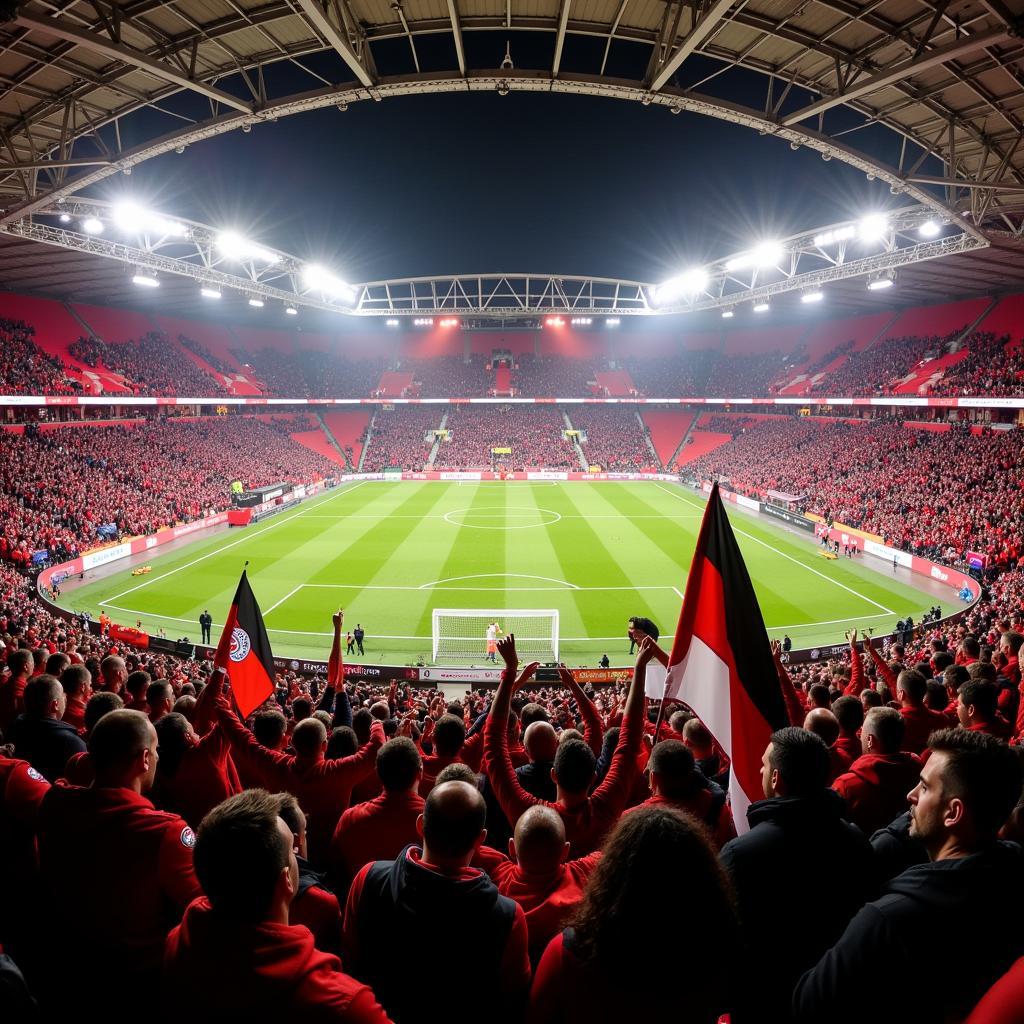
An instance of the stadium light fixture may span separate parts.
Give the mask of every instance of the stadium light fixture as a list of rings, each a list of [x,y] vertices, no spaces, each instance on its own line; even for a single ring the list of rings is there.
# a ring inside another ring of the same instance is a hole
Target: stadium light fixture
[[[753,308],[753,312],[758,313],[764,313],[770,310],[770,304],[766,302],[762,302],[754,305]]]
[[[570,323],[574,326],[590,326],[592,323],[592,318],[588,317],[573,317]]]
[[[889,222],[886,214],[872,213],[864,217],[859,221],[857,230],[860,241],[869,243],[883,240],[889,229]]]
[[[101,234],[104,230],[104,225],[103,221],[95,217],[87,217],[82,223],[83,230],[88,234]]]
[[[354,302],[356,295],[354,289],[344,281],[320,266],[312,264],[306,266],[303,270],[303,283],[307,290],[316,291],[326,298],[340,301],[349,304]]]
[[[750,250],[731,259],[726,264],[726,270],[730,272],[753,267],[767,269],[777,266],[785,254],[785,250],[782,244],[776,241],[763,241]]]
[[[888,274],[883,274],[868,281],[867,286],[869,290],[875,291],[887,289],[894,285],[894,276],[890,273]]]
[[[264,304],[263,300],[256,298],[249,298],[248,303],[251,307],[258,308],[262,308]]]
[[[458,320],[455,318],[442,318],[439,322],[439,326],[443,328],[450,328],[458,326]]]
[[[270,264],[280,261],[279,255],[244,238],[234,231],[223,231],[217,237],[217,247],[225,258],[235,261],[250,259]]]
[[[721,315],[723,319],[730,319],[734,317],[734,310],[728,309],[723,311]]]
[[[418,318],[414,319],[414,326],[427,327],[433,326],[434,323],[433,318]]]
[[[140,272],[136,272],[132,279],[133,283],[138,286],[153,288],[159,287],[159,280],[154,276]]]
[[[298,311],[296,307],[290,306],[286,306],[285,311],[286,315],[293,316],[298,316]]]
[[[655,305],[661,306],[669,304],[681,298],[692,298],[705,290],[709,281],[709,274],[704,268],[694,267],[668,280],[655,288],[652,297]]]
[[[400,321],[396,318],[390,318],[386,320],[386,326],[391,327],[400,327]]]
[[[610,318],[606,318],[605,323],[607,328],[614,328],[620,326],[620,318],[616,317],[612,317]]]
[[[547,326],[556,327],[563,327],[565,322],[560,316],[551,316],[546,318],[545,322]]]
[[[116,227],[126,233],[141,234],[145,232],[166,236],[185,237],[188,232],[185,225],[154,212],[143,208],[133,201],[125,200],[115,204],[112,211],[112,218]]]
[[[60,222],[65,224],[71,222],[71,216],[66,213],[62,213],[59,218]]]
[[[202,297],[212,299],[219,299],[223,296],[219,289],[208,287],[201,287],[200,292]]]
[[[823,301],[824,297],[824,293],[821,291],[809,291],[801,294],[801,302],[807,304],[817,303]]]
[[[928,220],[921,224],[918,230],[919,235],[923,238],[933,238],[937,236],[941,229],[941,225],[936,220]]]

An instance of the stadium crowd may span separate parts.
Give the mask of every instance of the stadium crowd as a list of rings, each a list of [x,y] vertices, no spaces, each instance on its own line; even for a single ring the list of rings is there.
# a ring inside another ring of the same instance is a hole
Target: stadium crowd
[[[1024,480],[1021,433],[1018,429],[973,431],[959,426],[945,432],[915,429],[896,421],[834,422],[771,419],[755,423],[730,443],[711,452],[685,467],[697,477],[728,479],[732,488],[749,495],[762,495],[769,489],[807,496],[806,508],[834,521],[880,535],[890,544],[926,557],[959,562],[969,550],[985,554],[992,566],[1013,567],[1024,551],[1024,507],[1019,499]]]
[[[512,376],[512,383],[517,393],[526,396],[550,397],[564,395],[583,396],[591,393],[594,377],[594,368],[589,361],[569,358],[537,357],[529,353],[522,353],[517,358],[517,363]]]
[[[381,407],[376,409],[366,435],[361,439],[364,443],[362,469],[366,472],[379,472],[385,469],[398,467],[410,471],[421,471],[430,453],[435,439],[429,432],[440,428],[444,411],[435,406],[396,406],[389,410]]]
[[[46,353],[34,341],[34,328],[22,321],[0,318],[0,394],[68,394],[80,392],[81,388],[75,381],[66,375],[64,365],[61,360]]]
[[[120,342],[107,342],[93,336],[80,338],[69,346],[70,354],[91,368],[101,366],[123,376],[126,385],[135,395],[160,397],[178,395],[201,397],[213,397],[225,393],[220,383],[202,369],[163,334],[153,331],[135,340]]]
[[[634,407],[613,405],[581,405],[573,408],[570,414],[573,427],[584,432],[588,439],[581,444],[589,465],[598,465],[607,470],[633,472],[641,470],[656,470],[660,468],[650,446],[646,427],[641,422]]]
[[[573,446],[562,435],[565,425],[561,412],[552,406],[492,405],[459,405],[451,407],[445,427],[453,432],[448,440],[442,441],[435,458],[435,468],[467,469],[496,467],[514,470],[537,467],[580,469]],[[493,454],[495,448],[512,448],[510,453]]]
[[[950,396],[994,394],[1002,396],[1019,396],[1024,394],[1024,345],[1011,343],[1009,336],[977,331],[972,333],[965,344],[967,357],[946,370],[929,394]]]
[[[131,425],[40,431],[29,428],[22,434],[0,430],[0,560],[26,567],[35,551],[46,551],[50,562],[74,558],[79,551],[124,536],[139,535],[230,507],[230,483],[237,478],[250,488],[283,481],[311,481],[333,475],[337,467],[319,455],[292,441],[288,434],[314,426],[308,417],[264,419],[236,418],[150,422]]]
[[[497,689],[450,702],[436,690],[361,682],[341,665],[343,615],[334,616],[334,646],[326,680],[277,672],[270,699],[245,718],[221,671],[111,650],[110,642],[34,612],[20,576],[0,568],[0,633],[7,668],[0,685],[0,824],[0,943],[6,1020],[64,1019],[71,1011],[124,1019],[160,990],[154,1016],[175,1020],[185,1005],[198,1021],[291,1019],[379,1024],[427,1019],[547,1022],[654,1014],[711,1024],[728,1012],[733,1021],[965,1020],[996,1024],[1018,1021],[1024,949],[1018,921],[1024,906],[1022,760],[1008,740],[1020,739],[1019,701],[1024,581],[1011,572],[962,625],[920,629],[907,644],[879,651],[851,636],[848,659],[790,672],[777,648],[775,669],[787,712],[763,751],[761,789],[739,828],[731,805],[730,762],[704,723],[683,706],[659,708],[644,695],[649,663],[668,660],[651,621],[630,620],[639,650],[631,681],[594,691],[563,668],[557,684],[534,682],[535,665],[520,666],[512,636],[498,644],[505,667]],[[647,942],[652,904],[673,884],[686,884],[686,916]],[[52,981],[53,956],[70,927],[88,934]],[[919,984],[946,948],[957,948],[957,965],[938,986]]]
[[[943,354],[949,344],[963,332],[962,328],[943,337],[936,336],[926,337],[911,336],[887,339],[860,351],[851,353],[848,359],[835,370],[825,375],[808,389],[809,394],[851,395],[891,394],[892,386],[898,383],[924,358],[933,358]]]

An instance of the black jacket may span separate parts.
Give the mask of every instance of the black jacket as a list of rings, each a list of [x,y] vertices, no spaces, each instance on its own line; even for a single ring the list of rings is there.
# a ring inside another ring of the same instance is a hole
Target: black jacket
[[[86,751],[86,744],[72,725],[55,719],[39,718],[23,714],[16,719],[11,731],[16,757],[26,760],[50,782],[54,782],[62,775],[68,760],[73,754]]]
[[[744,963],[740,975],[748,980],[743,989],[748,1001],[741,1000],[732,1016],[734,1024],[752,1021],[762,1024],[789,1021],[793,988],[798,978],[836,941],[853,915],[874,893],[873,853],[867,839],[856,827],[842,819],[845,803],[831,788],[814,797],[777,798],[756,802],[747,809],[748,832],[724,845],[719,858],[734,882],[744,943]]]
[[[913,866],[884,886],[882,897],[864,906],[849,924],[840,940],[800,979],[794,995],[794,1011],[797,1021],[835,1023],[870,1020],[875,1024],[891,1022],[960,1020],[1024,951],[1024,932],[1019,924],[1024,913],[1024,851],[1013,843],[994,843],[985,850],[965,858],[944,860]]]
[[[882,829],[877,830],[871,837],[871,844],[874,851],[877,875],[880,881],[888,881],[903,873],[908,868],[928,861],[927,854],[921,842],[909,836],[910,811],[907,810]]]

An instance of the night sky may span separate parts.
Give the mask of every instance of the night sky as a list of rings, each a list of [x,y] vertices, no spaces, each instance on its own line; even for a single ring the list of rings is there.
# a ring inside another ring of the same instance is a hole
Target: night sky
[[[93,191],[109,198],[126,192],[166,212],[236,229],[261,242],[322,263],[351,282],[414,275],[495,271],[582,274],[659,281],[686,267],[744,248],[753,240],[789,234],[894,204],[887,187],[834,160],[826,164],[814,153],[711,118],[615,100],[545,94],[466,93],[355,103],[344,113],[332,107],[255,126],[249,135],[236,131],[138,166],[129,180],[118,175]],[[745,72],[728,84],[735,100],[762,106],[766,79]],[[718,65],[694,59],[685,66],[694,79]],[[296,80],[290,88],[309,88],[309,82]]]

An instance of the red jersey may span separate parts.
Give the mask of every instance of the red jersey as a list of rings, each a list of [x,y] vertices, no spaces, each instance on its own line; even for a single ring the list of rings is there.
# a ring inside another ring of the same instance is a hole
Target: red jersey
[[[0,756],[0,843],[0,904],[5,910],[0,916],[0,942],[11,941],[12,935],[22,929],[29,921],[27,914],[31,911],[32,887],[37,871],[36,840],[35,836],[38,810],[50,787],[46,779],[26,761]]]
[[[923,705],[911,707],[905,706],[900,709],[900,713],[904,720],[905,728],[902,750],[916,754],[921,754],[928,746],[928,740],[932,732],[949,727],[949,723],[943,713],[934,711]]]
[[[230,758],[231,745],[224,732],[219,726],[215,727],[199,740],[196,745],[185,750],[173,776],[169,776],[158,771],[154,797],[155,802],[164,809],[181,815],[193,829],[197,829],[203,818],[213,807],[243,790]]]
[[[419,841],[415,822],[423,810],[424,801],[421,796],[411,793],[390,793],[386,792],[370,801],[352,806],[341,815],[331,843],[330,862],[332,876],[339,885],[347,886],[363,865],[378,860],[392,860],[407,846]]]
[[[847,806],[847,819],[858,826],[868,836],[886,826],[908,808],[907,796],[919,781],[922,762],[915,754],[901,752],[889,755],[864,754],[854,762],[849,770],[834,781],[831,787],[845,799]]]

